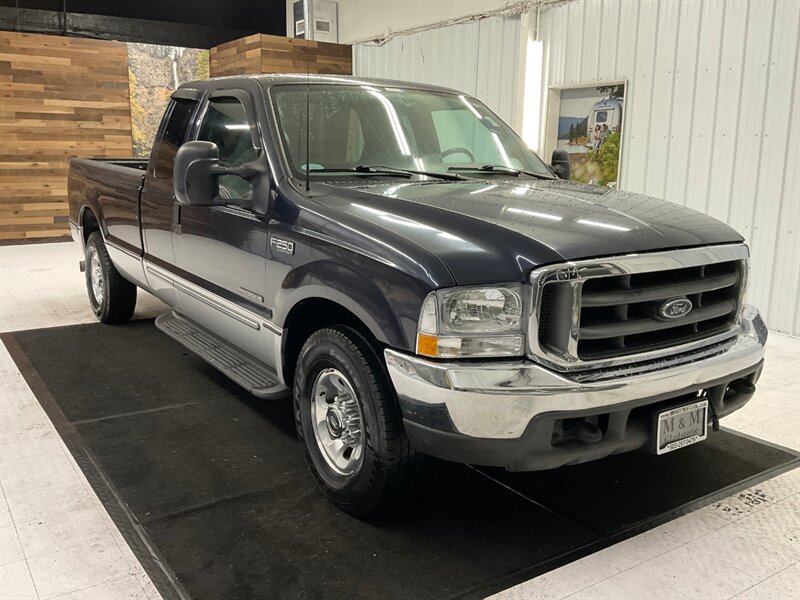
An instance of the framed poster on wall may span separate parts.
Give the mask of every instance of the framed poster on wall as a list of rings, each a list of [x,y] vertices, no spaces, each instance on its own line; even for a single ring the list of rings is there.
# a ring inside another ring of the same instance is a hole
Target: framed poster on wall
[[[209,79],[209,50],[138,43],[127,43],[128,55],[129,88],[132,126],[133,148],[135,158],[148,158],[166,106],[173,91],[180,85],[187,81]]]
[[[605,83],[552,90],[559,93],[556,131],[549,132],[550,142],[553,147],[569,153],[572,180],[600,185],[616,186],[620,169],[626,83]]]

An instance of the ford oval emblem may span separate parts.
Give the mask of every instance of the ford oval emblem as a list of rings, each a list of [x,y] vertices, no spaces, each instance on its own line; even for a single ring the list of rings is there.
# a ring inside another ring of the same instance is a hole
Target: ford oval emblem
[[[692,302],[686,298],[679,298],[677,299],[669,300],[660,305],[659,310],[658,308],[659,315],[666,319],[675,319],[683,317],[689,313],[692,310],[693,306]]]

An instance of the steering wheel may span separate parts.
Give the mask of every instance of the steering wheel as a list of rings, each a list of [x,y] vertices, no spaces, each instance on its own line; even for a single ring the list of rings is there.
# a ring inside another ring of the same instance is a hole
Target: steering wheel
[[[473,153],[469,150],[465,148],[461,147],[455,147],[442,151],[441,155],[443,159],[451,155],[460,153],[468,156],[471,162],[476,162],[476,159]]]

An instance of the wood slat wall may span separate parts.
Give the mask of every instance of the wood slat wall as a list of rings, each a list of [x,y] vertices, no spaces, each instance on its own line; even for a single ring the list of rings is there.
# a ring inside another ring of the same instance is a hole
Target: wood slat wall
[[[0,31],[0,240],[29,240],[37,238],[57,238],[68,234],[67,179],[69,158],[74,157],[131,157],[132,145],[126,43]]]
[[[211,77],[227,76],[245,74],[261,73],[261,34],[255,34],[219,45],[210,49],[209,54],[209,69]]]
[[[261,34],[256,34],[211,48],[210,53],[210,72],[212,77],[247,74],[274,73],[299,73],[352,75],[352,48],[348,45],[314,41]]]
[[[131,121],[126,43],[0,31],[0,243],[68,236],[67,176],[69,159],[73,157],[132,157]],[[351,46],[256,34],[215,47],[210,50],[210,70],[212,76],[252,73],[352,74]]]

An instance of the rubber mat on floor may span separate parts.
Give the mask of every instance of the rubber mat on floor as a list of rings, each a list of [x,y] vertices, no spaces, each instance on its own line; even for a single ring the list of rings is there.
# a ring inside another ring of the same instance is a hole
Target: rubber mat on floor
[[[711,432],[707,441],[660,457],[635,451],[593,463],[546,472],[518,474],[429,460],[419,465],[402,504],[394,513],[367,523],[336,511],[317,489],[308,472],[295,436],[290,401],[259,401],[161,333],[147,320],[114,327],[92,324],[3,334],[2,338],[33,391],[135,553],[165,598],[229,599],[296,598],[416,598],[481,597],[547,571],[797,466],[797,454],[729,431]]]

